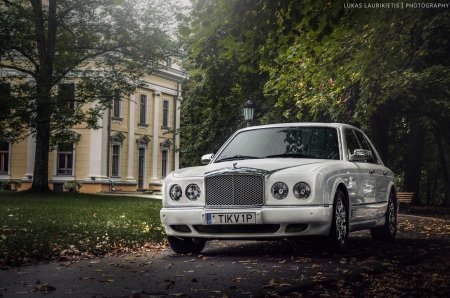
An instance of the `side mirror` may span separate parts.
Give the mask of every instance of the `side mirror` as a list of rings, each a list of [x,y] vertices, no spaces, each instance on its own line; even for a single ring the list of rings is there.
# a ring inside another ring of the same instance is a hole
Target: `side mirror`
[[[355,149],[353,155],[350,155],[349,157],[349,161],[354,162],[372,162],[373,160],[372,152],[370,150],[362,149]]]
[[[207,155],[203,155],[201,158],[201,163],[202,165],[206,165],[210,163],[210,162],[214,156],[214,154],[205,154]]]

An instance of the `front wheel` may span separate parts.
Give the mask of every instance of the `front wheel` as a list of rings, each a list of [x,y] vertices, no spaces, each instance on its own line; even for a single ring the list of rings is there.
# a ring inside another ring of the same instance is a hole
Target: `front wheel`
[[[346,204],[346,198],[344,193],[342,190],[338,189],[335,195],[333,209],[332,223],[328,237],[328,242],[331,249],[338,252],[342,252],[346,250],[348,245],[348,239],[349,229],[348,216]]]
[[[196,253],[200,253],[204,248],[206,244],[206,240],[201,238],[179,237],[172,236],[168,236],[168,241],[171,248],[175,253],[179,254]]]
[[[395,201],[395,194],[392,190],[389,197],[387,209],[385,215],[385,222],[383,226],[371,229],[371,237],[375,240],[386,242],[392,242],[396,238],[397,226],[397,210]]]

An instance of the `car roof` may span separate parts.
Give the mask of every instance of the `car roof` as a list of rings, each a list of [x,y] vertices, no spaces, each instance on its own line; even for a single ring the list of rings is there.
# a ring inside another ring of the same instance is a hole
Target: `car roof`
[[[239,131],[251,130],[255,129],[268,128],[272,128],[291,127],[328,127],[335,128],[339,129],[343,127],[348,127],[357,129],[359,129],[351,125],[342,123],[332,123],[310,122],[296,122],[294,123],[284,123],[272,124],[256,126],[247,127],[240,130]]]

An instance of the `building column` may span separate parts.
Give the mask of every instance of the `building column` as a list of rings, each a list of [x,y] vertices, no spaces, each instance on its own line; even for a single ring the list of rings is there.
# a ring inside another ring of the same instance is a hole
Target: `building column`
[[[34,167],[35,157],[36,141],[35,136],[34,134],[30,134],[27,139],[27,163],[26,172],[21,180],[28,181],[32,182],[31,181],[33,177]]]
[[[107,149],[106,147],[108,143],[108,130],[107,126],[109,120],[107,111],[105,111],[102,117],[98,119],[98,123],[101,128],[99,129],[90,129],[90,142],[89,165],[89,173],[85,180],[88,181],[104,182],[109,181],[107,171],[106,172],[107,164]]]
[[[160,127],[159,122],[160,102],[161,94],[158,90],[154,92],[153,126],[153,130],[152,161],[152,170],[151,179],[150,183],[155,184],[161,184],[160,178],[157,171],[158,160],[159,140],[159,133]]]
[[[126,180],[130,183],[136,183],[136,180],[134,176],[134,167],[135,145],[135,124],[136,102],[136,95],[131,93],[129,101],[129,115],[128,119],[129,123],[128,134],[128,147],[127,170],[127,175]]]

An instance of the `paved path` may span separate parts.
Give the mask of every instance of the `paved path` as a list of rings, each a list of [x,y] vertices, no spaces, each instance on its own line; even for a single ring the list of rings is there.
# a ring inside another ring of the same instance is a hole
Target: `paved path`
[[[295,293],[319,283],[350,277],[360,273],[369,274],[382,271],[393,265],[410,264],[419,263],[430,255],[448,258],[450,250],[449,233],[429,230],[429,226],[447,224],[448,221],[406,216],[400,216],[401,225],[398,240],[393,244],[385,244],[372,241],[368,232],[351,233],[351,245],[349,251],[344,255],[331,254],[313,239],[298,241],[259,242],[255,241],[211,241],[202,255],[176,255],[167,249],[160,251],[150,251],[140,254],[132,254],[72,262],[65,262],[28,266],[0,271],[0,297],[156,297],[163,296],[226,297],[259,296]]]

